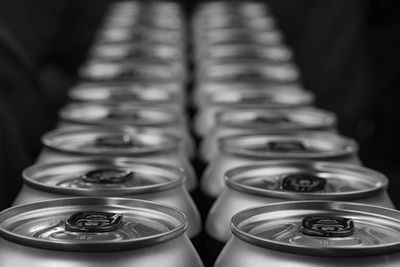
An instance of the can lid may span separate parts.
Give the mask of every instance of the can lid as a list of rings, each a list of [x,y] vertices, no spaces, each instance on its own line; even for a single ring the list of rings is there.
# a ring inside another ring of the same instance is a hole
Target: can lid
[[[133,249],[145,246],[149,246],[172,239],[185,232],[187,225],[186,217],[182,212],[174,208],[160,204],[141,200],[118,198],[91,198],[71,198],[59,199],[18,206],[0,212],[0,234],[2,238],[27,246],[56,250],[81,251],[111,251]]]
[[[200,44],[205,47],[211,47],[215,45],[228,44],[236,43],[237,44],[246,44],[251,43],[263,45],[280,45],[283,40],[283,35],[279,30],[268,31],[252,30],[247,28],[237,29],[229,29],[217,28],[215,29],[210,29],[204,33],[204,37],[202,36],[204,45]]]
[[[94,47],[91,53],[92,57],[96,59],[109,60],[123,60],[135,58],[143,58],[163,60],[169,60],[173,61],[182,60],[183,56],[181,49],[177,47],[169,45],[155,44],[140,44],[119,43],[115,44],[100,44]]]
[[[242,156],[279,159],[319,159],[321,160],[330,158],[345,157],[351,156],[357,153],[358,149],[358,145],[354,140],[334,133],[309,131],[300,132],[273,134],[258,134],[236,135],[219,138],[219,143],[221,150],[226,153]]]
[[[320,201],[299,201],[267,205],[245,210],[236,214],[231,220],[231,228],[234,235],[243,240],[254,245],[276,250],[299,254],[306,254],[318,256],[347,256],[351,257],[376,255],[400,250],[400,211],[367,205],[342,202]]]
[[[128,156],[141,155],[147,153],[161,152],[176,148],[179,144],[181,140],[179,137],[165,133],[159,133],[152,131],[143,131],[127,128],[92,127],[76,130],[57,130],[46,133],[42,138],[42,143],[48,148],[61,151],[65,153],[84,154],[95,155],[100,156],[104,155],[111,156]]]
[[[332,129],[336,124],[336,117],[333,113],[318,109],[309,107],[309,108],[303,107],[305,108],[287,109],[236,109],[221,111],[216,116],[217,125],[222,127],[227,126],[227,127],[253,129],[262,129],[278,131],[301,130]]]
[[[310,105],[313,102],[314,98],[313,94],[308,91],[292,90],[294,91],[278,90],[256,90],[236,89],[231,91],[223,90],[206,94],[203,102],[207,105],[224,106],[234,106],[232,107],[240,106],[252,108],[256,106],[261,106],[271,108],[279,108]]]
[[[235,61],[227,62],[215,62],[202,69],[200,73],[206,79],[226,81],[226,80],[255,81],[253,80],[269,82],[294,82],[298,80],[300,76],[299,72],[296,66],[289,62],[275,63],[267,62],[260,60],[254,60],[250,62],[239,62]]]
[[[157,126],[176,125],[178,122],[178,114],[175,114],[173,111],[161,108],[151,107],[110,104],[103,104],[81,103],[79,104],[70,104],[61,109],[60,114],[60,119],[71,122],[88,125],[105,125],[109,126],[114,125],[118,126],[122,125],[143,126]]]
[[[261,59],[268,60],[272,62],[283,62],[288,61],[292,59],[292,54],[291,50],[287,47],[283,45],[271,45],[267,46],[258,44],[237,44],[223,44],[211,46],[205,53],[207,59],[212,60],[230,60]]]
[[[23,175],[25,184],[38,190],[66,195],[93,196],[122,196],[157,192],[167,190],[183,184],[185,177],[183,171],[176,167],[158,164],[140,163],[128,159],[116,158],[111,159],[93,159],[74,162],[47,163],[34,165],[24,170]]]
[[[69,97],[73,100],[78,101],[115,102],[145,102],[164,103],[179,102],[179,96],[173,92],[181,91],[178,85],[173,83],[127,83],[84,83],[74,87],[69,92]]]
[[[367,168],[352,165],[323,162],[321,161],[282,160],[280,161],[273,161],[260,165],[255,165],[236,168],[228,171],[225,176],[226,183],[229,187],[242,192],[281,199],[296,200],[351,200],[369,197],[378,194],[388,186],[388,179],[382,174]]]
[[[164,64],[147,61],[133,62],[131,61],[122,63],[109,61],[96,60],[96,61],[93,60],[86,63],[79,71],[80,76],[84,79],[91,81],[96,81],[100,82],[105,81],[157,81],[175,81],[183,78],[181,68],[179,67],[175,67],[169,63]]]

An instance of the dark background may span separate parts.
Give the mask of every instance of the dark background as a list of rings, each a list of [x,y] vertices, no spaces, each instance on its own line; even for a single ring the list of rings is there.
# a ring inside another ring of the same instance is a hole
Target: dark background
[[[340,132],[356,139],[360,145],[360,155],[366,166],[379,170],[390,177],[389,193],[396,205],[400,208],[400,195],[396,194],[400,186],[400,160],[398,156],[400,149],[400,80],[400,17],[397,13],[397,5],[395,0],[269,0],[271,9],[286,37],[286,41],[293,49],[302,74],[305,87],[316,94],[316,106],[332,111],[338,115]],[[21,170],[32,163],[40,150],[40,135],[53,128],[57,119],[57,109],[65,103],[67,89],[76,82],[76,70],[84,60],[94,34],[107,7],[113,1],[101,0],[0,0],[0,206],[0,210],[10,205],[21,184]],[[189,15],[196,6],[197,1],[182,2]]]

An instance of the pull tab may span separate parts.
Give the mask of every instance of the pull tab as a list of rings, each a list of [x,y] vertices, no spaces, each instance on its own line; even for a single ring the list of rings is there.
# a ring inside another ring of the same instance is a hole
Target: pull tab
[[[352,219],[342,217],[314,216],[309,216],[302,219],[301,232],[306,235],[318,237],[346,237],[352,235],[354,232],[354,223]]]
[[[281,117],[275,116],[277,117],[265,117],[257,116],[254,120],[254,122],[258,123],[267,124],[273,124],[286,123],[290,122],[290,119],[287,117],[279,116]]]
[[[111,119],[120,120],[127,120],[125,119],[133,120],[137,120],[141,118],[139,112],[126,112],[116,111],[112,111],[107,114],[107,118]]]
[[[107,147],[122,148],[133,147],[135,144],[131,137],[128,135],[109,135],[111,136],[106,136],[97,138],[95,141],[95,145],[99,147]]]
[[[89,183],[106,184],[116,184],[120,183],[121,184],[127,182],[128,180],[133,178],[133,172],[131,171],[126,170],[110,169],[103,169],[99,170],[96,170],[90,171],[82,175],[81,177],[84,181]]]
[[[65,230],[73,232],[85,232],[92,233],[109,232],[114,230],[118,228],[122,221],[123,216],[120,214],[114,213],[91,211],[86,212],[79,212],[72,215],[65,223]]]
[[[291,174],[286,176],[282,181],[281,188],[284,190],[298,192],[313,192],[322,191],[324,188],[326,184],[326,180],[323,178],[318,177],[310,174],[306,174],[305,173],[301,174]]]
[[[273,141],[268,143],[268,148],[273,151],[278,152],[295,152],[306,151],[307,149],[305,145],[302,142],[298,141]]]

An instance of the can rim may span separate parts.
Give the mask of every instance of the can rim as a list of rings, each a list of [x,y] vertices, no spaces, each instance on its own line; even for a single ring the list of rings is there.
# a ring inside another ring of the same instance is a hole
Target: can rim
[[[68,162],[61,162],[37,164],[31,166],[25,169],[22,174],[24,183],[28,186],[42,191],[66,195],[79,196],[108,196],[113,197],[118,196],[122,197],[125,196],[151,193],[169,190],[183,185],[186,178],[183,169],[169,165],[137,162],[133,160],[119,158],[105,159],[97,159],[96,158],[87,160]],[[42,170],[57,167],[72,165],[78,165],[92,164],[102,166],[106,166],[115,165],[117,168],[122,166],[134,169],[136,172],[135,166],[146,168],[155,168],[161,171],[169,172],[168,178],[170,179],[169,181],[162,183],[144,186],[127,188],[109,188],[105,189],[69,188],[61,187],[40,182],[33,178],[34,174]]]
[[[125,111],[144,112],[150,112],[157,113],[160,115],[165,116],[165,120],[158,120],[154,121],[150,120],[140,120],[134,122],[130,120],[124,120],[124,125],[141,126],[152,126],[159,127],[173,125],[178,123],[178,114],[170,109],[165,108],[142,106],[132,106],[108,103],[72,103],[60,109],[59,114],[60,119],[67,122],[79,124],[90,125],[110,125],[121,126],[121,121],[117,119],[115,120],[104,120],[96,119],[92,120],[81,117],[73,116],[70,112],[85,111],[90,112],[90,110],[99,110],[103,109],[103,111],[122,110],[121,113]]]
[[[151,100],[131,100],[125,101],[134,103],[137,102],[152,102],[161,103],[180,102],[179,94],[173,92],[176,91],[181,91],[179,85],[175,83],[167,83],[147,82],[125,82],[122,81],[118,82],[85,82],[77,85],[70,89],[68,93],[69,98],[74,101],[83,102],[90,102],[91,100],[84,99],[78,96],[82,94],[82,91],[108,91],[112,92],[113,90],[126,91],[142,92],[150,90],[157,91],[162,90],[162,92],[168,96],[168,99],[163,100],[159,101]],[[111,101],[109,100],[98,100],[100,101]],[[96,100],[92,100],[93,101],[98,101]]]
[[[5,229],[0,227],[0,236],[12,242],[27,246],[53,250],[94,252],[99,251],[113,251],[126,250],[149,246],[159,243],[165,242],[175,238],[185,232],[187,228],[187,218],[185,214],[177,208],[159,203],[136,199],[122,198],[80,197],[64,198],[53,200],[49,200],[12,207],[0,212],[0,225],[12,217],[24,212],[31,212],[36,209],[40,209],[54,207],[58,205],[64,205],[86,206],[90,205],[99,206],[104,205],[118,207],[124,206],[129,207],[148,208],[152,208],[164,213],[178,220],[180,225],[173,229],[156,235],[129,240],[121,240],[117,242],[111,242],[107,243],[103,241],[81,241],[77,244],[59,241],[52,241],[24,236]]]
[[[224,179],[227,186],[235,190],[249,194],[253,194],[266,197],[270,197],[287,200],[333,200],[337,201],[344,200],[351,200],[364,198],[376,195],[385,190],[388,186],[389,182],[386,176],[378,172],[371,169],[359,166],[340,163],[336,163],[320,161],[288,160],[275,160],[267,163],[238,167],[230,170],[225,173]],[[376,180],[377,187],[372,187],[367,189],[347,192],[331,192],[327,193],[315,192],[311,193],[305,192],[300,192],[284,191],[269,189],[262,189],[245,185],[234,180],[234,177],[250,170],[262,169],[270,167],[278,167],[280,166],[299,166],[323,171],[334,172],[346,172],[355,173],[362,176],[367,179],[372,179]]]
[[[337,134],[319,131],[300,131],[292,133],[268,134],[239,134],[218,138],[218,145],[222,153],[241,157],[241,156],[257,158],[289,159],[323,159],[347,157],[356,154],[358,150],[358,145],[354,139]],[[257,151],[252,151],[248,149],[239,147],[230,147],[228,143],[232,143],[235,140],[250,138],[267,138],[279,140],[286,138],[292,139],[307,140],[312,142],[319,141],[329,143],[329,137],[333,137],[342,144],[341,148],[334,151],[330,151],[306,152],[293,154],[289,153],[283,153],[265,152],[257,153]]]
[[[311,104],[314,100],[314,95],[310,91],[304,90],[294,90],[290,92],[286,91],[280,91],[278,87],[276,90],[268,90],[268,91],[253,89],[255,90],[239,89],[236,88],[232,91],[225,90],[217,91],[211,93],[207,92],[203,95],[199,102],[201,106],[224,106],[233,107],[238,106],[243,107],[247,107],[251,108],[255,106],[261,106],[271,108],[298,107],[305,106]],[[296,96],[298,101],[295,103],[286,103],[272,102],[267,102],[260,104],[245,103],[230,101],[232,102],[220,101],[216,101],[215,97],[216,98],[221,97],[221,95],[225,95],[228,94],[235,94],[239,97],[246,96],[259,96],[271,96],[282,97],[286,95],[292,98]]]
[[[339,213],[345,211],[350,211],[360,215],[372,214],[373,216],[393,221],[400,226],[400,212],[393,209],[386,208],[370,205],[346,202],[326,201],[299,201],[295,202],[283,202],[255,207],[243,210],[237,213],[232,217],[230,225],[231,230],[234,236],[247,243],[268,249],[298,254],[302,254],[314,256],[341,256],[348,257],[367,256],[384,254],[399,251],[400,247],[400,241],[389,244],[373,245],[366,247],[356,246],[352,247],[338,246],[326,248],[308,246],[290,243],[284,243],[268,239],[264,239],[250,234],[240,229],[239,224],[253,215],[268,212],[286,210],[290,208],[295,209],[302,209],[309,210],[315,207]]]
[[[84,151],[77,149],[73,148],[61,147],[54,142],[54,138],[61,136],[72,135],[76,135],[80,133],[86,133],[90,132],[95,133],[105,133],[109,132],[113,133],[115,132],[119,133],[128,134],[135,128],[119,127],[111,129],[108,127],[96,126],[91,127],[77,129],[59,130],[55,130],[45,133],[41,138],[42,143],[44,148],[56,151],[63,153],[77,155],[95,155],[101,157],[98,152],[94,151]],[[159,138],[168,139],[163,145],[156,145],[156,146],[143,149],[143,148],[138,151],[114,151],[111,149],[107,151],[107,155],[103,157],[119,156],[118,157],[138,155],[144,155],[151,154],[159,152],[163,152],[175,149],[184,141],[175,135],[168,133],[164,132],[160,133],[152,131],[145,134],[139,134],[145,136],[151,135]]]
[[[231,120],[224,119],[224,117],[234,116],[236,114],[252,113],[257,114],[270,113],[281,113],[286,115],[289,117],[299,113],[308,116],[319,117],[319,125],[296,125],[296,127],[289,128],[297,131],[312,130],[331,129],[335,127],[337,123],[337,119],[334,113],[328,111],[310,107],[300,107],[293,109],[265,109],[256,108],[240,109],[230,109],[218,111],[215,116],[216,124],[221,127],[244,128],[248,129],[250,125],[236,122]],[[252,127],[263,129],[263,128],[270,129],[275,129],[272,127],[268,127],[261,125],[253,124]],[[281,128],[277,126],[276,130],[281,130]]]

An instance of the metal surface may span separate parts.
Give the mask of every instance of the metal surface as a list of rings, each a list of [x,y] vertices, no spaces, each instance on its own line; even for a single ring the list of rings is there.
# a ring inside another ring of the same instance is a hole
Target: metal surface
[[[44,266],[126,266],[159,266],[161,262],[163,266],[202,266],[201,262],[185,233],[186,225],[186,219],[183,213],[175,209],[156,203],[131,199],[115,198],[67,198],[42,202],[14,207],[0,213],[0,266],[31,266],[35,267]]]
[[[141,162],[165,164],[183,169],[187,178],[185,184],[190,192],[196,187],[197,180],[193,169],[190,163],[185,150],[182,146],[182,141],[179,137],[164,133],[157,133],[130,128],[120,128],[92,127],[78,130],[58,130],[47,133],[43,136],[42,141],[44,147],[36,162],[38,163],[61,162],[75,161],[83,159],[98,158],[127,158],[136,160]]]
[[[213,93],[207,94],[202,98],[198,100],[198,105],[199,109],[194,118],[194,128],[196,133],[201,136],[211,133],[210,132],[215,126],[215,118],[218,113],[225,110],[232,109],[266,108],[291,108],[311,105],[314,99],[313,94],[307,91],[293,90],[280,90],[279,88],[267,90],[246,90],[246,88],[242,88],[229,91],[225,90],[217,91]]]
[[[190,238],[198,235],[201,229],[201,219],[198,211],[194,203],[183,184],[185,176],[182,170],[171,166],[156,164],[146,164],[124,159],[112,159],[108,160],[84,160],[77,162],[65,162],[34,165],[25,170],[23,174],[24,178],[24,185],[12,205],[18,205],[59,198],[78,196],[119,197],[134,198],[157,202],[177,208],[183,211],[188,219],[188,228],[187,233]]]
[[[206,223],[206,231],[213,238],[222,242],[227,242],[231,236],[230,221],[233,215],[243,210],[261,205],[289,201],[312,200],[323,200],[346,201],[374,205],[393,209],[394,206],[387,193],[388,179],[382,174],[366,168],[355,166],[322,162],[286,161],[273,161],[259,165],[241,167],[228,171],[225,176],[226,186],[209,212]]]
[[[336,202],[305,202],[274,204],[247,210],[236,215],[232,220],[232,230],[234,234],[220,255],[215,265],[219,267],[230,266],[238,267],[247,266],[329,266],[398,266],[400,259],[400,237],[399,233],[400,221],[399,211],[366,205]],[[342,220],[352,220],[354,225],[354,233],[346,237],[317,237],[301,233],[302,223],[306,216],[327,218],[322,223],[326,229],[332,229],[343,226],[336,224]]]
[[[283,133],[276,135],[267,134],[251,135],[235,135],[220,139],[219,144],[219,150],[204,172],[201,181],[201,188],[204,193],[213,198],[217,198],[224,188],[224,182],[223,178],[228,170],[241,166],[252,165],[269,161],[274,160],[293,159],[315,161],[325,161],[361,165],[360,161],[357,155],[358,150],[358,146],[354,140],[342,136],[334,133],[309,131],[307,132]]]
[[[215,115],[215,126],[210,132],[202,141],[200,145],[200,154],[202,159],[209,162],[217,152],[218,146],[218,139],[231,135],[244,134],[250,134],[290,132],[308,130],[331,131],[335,131],[337,118],[333,113],[326,111],[309,107],[302,108],[282,109],[233,109],[220,112]]]

